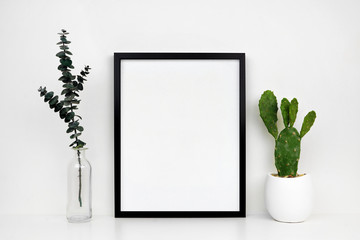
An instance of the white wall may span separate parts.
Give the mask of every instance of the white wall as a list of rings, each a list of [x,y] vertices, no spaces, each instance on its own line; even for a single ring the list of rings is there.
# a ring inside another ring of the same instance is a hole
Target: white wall
[[[76,72],[87,63],[93,68],[81,97],[80,111],[85,129],[83,138],[88,144],[88,158],[92,163],[94,171],[93,204],[94,214],[113,214],[113,52],[246,52],[247,65],[247,211],[252,213],[265,211],[263,199],[263,185],[266,173],[275,170],[273,163],[273,138],[267,133],[259,116],[257,105],[261,93],[268,88],[274,90],[280,102],[282,97],[298,97],[300,106],[296,127],[300,127],[305,114],[312,109],[316,110],[318,117],[313,128],[303,140],[300,167],[300,172],[312,173],[315,189],[315,213],[360,213],[360,175],[357,171],[360,167],[359,150],[360,143],[358,121],[360,117],[359,105],[360,73],[360,17],[358,13],[360,2],[355,0],[301,0],[296,1],[238,0],[178,0],[174,1],[158,0],[109,0],[95,1],[75,0],[51,1],[1,0],[0,5],[0,44],[1,48],[0,65],[1,72],[0,105],[0,214],[64,214],[66,201],[66,166],[72,156],[71,150],[67,147],[70,142],[65,125],[41,100],[36,89],[45,84],[47,88],[60,92],[57,52],[58,31],[62,28],[68,29]]]

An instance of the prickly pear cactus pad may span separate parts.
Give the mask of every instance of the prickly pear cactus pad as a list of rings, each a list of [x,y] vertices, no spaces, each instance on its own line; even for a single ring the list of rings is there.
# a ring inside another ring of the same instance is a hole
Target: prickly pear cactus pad
[[[295,122],[298,110],[298,102],[296,98],[293,98],[291,102],[289,108],[289,119],[290,127],[294,127],[293,126]]]
[[[293,127],[297,116],[298,108],[298,102],[296,98],[293,98],[291,102],[285,98],[282,99],[280,107],[285,128],[280,133],[277,137],[278,129],[276,124],[277,120],[277,110],[278,110],[276,97],[272,91],[266,90],[262,95],[259,101],[259,106],[260,116],[262,119],[269,132],[275,139],[275,165],[278,172],[278,176],[283,177],[297,177],[298,163],[300,156],[300,147],[301,141],[304,136],[311,128],[316,118],[316,113],[313,111],[309,112],[305,117],[300,133]]]
[[[277,169],[278,173],[280,177],[290,176],[295,177],[297,173],[298,166],[298,162],[300,157],[300,146],[301,140],[300,135],[294,127],[289,127],[291,128],[286,128],[280,132],[279,136],[276,140],[275,151],[275,165]]]
[[[316,113],[313,111],[310,112],[305,116],[302,127],[300,132],[300,136],[301,138],[309,131],[312,126],[314,122],[316,117]]]
[[[273,92],[269,90],[268,90],[263,93],[259,102],[259,105],[260,115],[264,123],[267,128],[269,133],[276,139],[278,134],[277,121],[278,120],[277,115],[278,108],[277,105],[277,100]]]
[[[289,111],[290,103],[288,99],[284,98],[283,98],[281,102],[281,107],[280,107],[283,118],[284,126],[287,127],[289,126]]]

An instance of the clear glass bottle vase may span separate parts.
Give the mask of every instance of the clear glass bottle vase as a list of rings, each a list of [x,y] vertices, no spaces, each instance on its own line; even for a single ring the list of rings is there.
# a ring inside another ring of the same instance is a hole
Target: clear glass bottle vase
[[[67,208],[67,218],[69,222],[86,222],[91,220],[92,216],[92,195],[91,184],[92,172],[90,163],[87,160],[85,156],[85,148],[80,149],[74,149],[74,157],[70,163],[68,167],[67,174],[68,181],[67,186],[68,191]]]

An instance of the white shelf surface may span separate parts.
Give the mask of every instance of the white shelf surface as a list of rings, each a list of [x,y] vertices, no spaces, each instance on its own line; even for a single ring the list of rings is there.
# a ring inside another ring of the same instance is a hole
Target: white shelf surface
[[[68,223],[65,216],[26,216],[22,215],[16,216],[12,215],[0,216],[0,239],[9,240],[25,239],[28,240],[54,240],[58,239],[65,240],[80,239],[93,240],[110,240],[114,239],[123,240],[190,240],[194,239],[199,240],[203,239],[210,240],[214,239],[229,240],[240,240],[244,239],[249,240],[259,240],[263,239],[270,240],[288,239],[295,240],[309,240],[316,239],[337,240],[342,239],[351,240],[360,239],[360,215],[314,215],[305,222],[301,223],[281,223],[275,221],[265,214],[249,215],[245,219],[237,218],[218,219],[214,218],[200,218],[192,219],[188,218],[166,219],[116,219],[111,216],[95,216],[91,222],[74,224],[75,223]]]

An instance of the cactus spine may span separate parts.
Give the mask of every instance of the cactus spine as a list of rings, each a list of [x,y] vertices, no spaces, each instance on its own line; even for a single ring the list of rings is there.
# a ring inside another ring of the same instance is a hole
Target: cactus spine
[[[293,98],[291,102],[285,98],[282,99],[280,107],[285,128],[277,135],[278,129],[276,124],[277,120],[277,110],[278,110],[276,97],[272,91],[266,90],[262,95],[259,101],[260,116],[263,120],[266,127],[275,140],[275,164],[279,177],[297,177],[298,163],[300,156],[300,145],[302,137],[309,131],[315,120],[317,114],[313,111],[309,112],[305,117],[300,133],[293,126],[295,122],[298,110],[298,102],[296,98]]]

